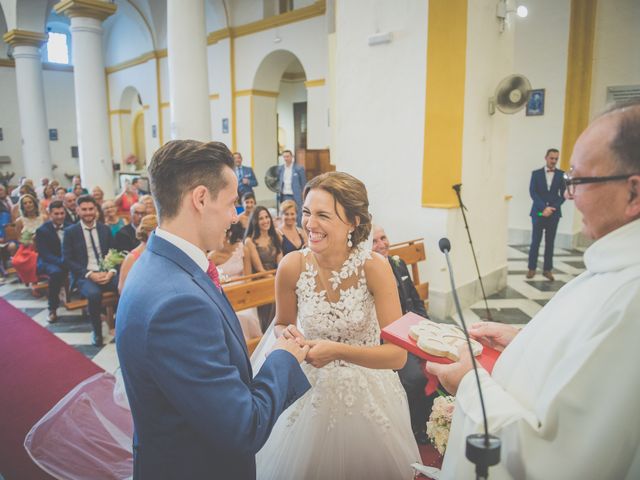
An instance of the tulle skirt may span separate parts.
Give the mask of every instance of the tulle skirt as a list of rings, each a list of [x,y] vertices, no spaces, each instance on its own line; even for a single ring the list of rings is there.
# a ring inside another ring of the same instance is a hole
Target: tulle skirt
[[[410,464],[420,461],[419,452],[412,432],[406,395],[396,373],[390,370],[374,370],[342,362],[333,362],[319,370],[305,363],[303,368],[313,388],[285,411],[278,420],[269,439],[257,456],[257,480],[346,479],[412,479],[414,475]]]

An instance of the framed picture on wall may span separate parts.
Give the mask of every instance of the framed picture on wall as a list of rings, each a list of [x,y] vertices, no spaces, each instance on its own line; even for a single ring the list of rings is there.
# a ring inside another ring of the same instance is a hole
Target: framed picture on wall
[[[533,89],[530,93],[526,108],[526,116],[540,116],[544,115],[545,99],[545,89]]]

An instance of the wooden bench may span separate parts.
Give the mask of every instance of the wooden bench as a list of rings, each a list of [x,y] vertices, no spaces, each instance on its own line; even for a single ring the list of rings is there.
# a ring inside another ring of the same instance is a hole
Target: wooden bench
[[[222,284],[222,287],[234,311],[239,311],[268,304],[275,303],[275,275],[276,269],[240,277]],[[250,356],[260,341],[262,337],[258,337],[247,340],[247,347]]]
[[[106,321],[110,329],[115,328],[115,308],[117,305],[119,298],[118,292],[102,292],[102,298],[101,305],[106,311]],[[65,286],[65,298],[64,307],[68,310],[76,310],[88,308],[88,300],[84,298],[72,299],[68,282]]]
[[[420,283],[418,263],[426,260],[426,253],[423,238],[407,241],[390,245],[389,250],[389,257],[398,256],[410,267],[411,271],[412,280],[421,300],[423,300],[428,310],[429,282]]]

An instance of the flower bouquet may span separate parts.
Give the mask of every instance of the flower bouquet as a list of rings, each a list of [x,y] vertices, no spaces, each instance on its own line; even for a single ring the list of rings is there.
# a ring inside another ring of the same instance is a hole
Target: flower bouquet
[[[107,254],[100,262],[100,270],[107,272],[114,269],[121,264],[124,260],[126,256],[127,252],[121,252],[115,249],[110,249]]]
[[[445,453],[449,435],[452,420],[455,404],[455,397],[441,395],[434,400],[433,407],[427,425],[427,435],[431,442],[441,455]]]
[[[20,236],[19,241],[22,245],[29,246],[33,245],[35,236],[34,232],[27,230],[23,230]]]

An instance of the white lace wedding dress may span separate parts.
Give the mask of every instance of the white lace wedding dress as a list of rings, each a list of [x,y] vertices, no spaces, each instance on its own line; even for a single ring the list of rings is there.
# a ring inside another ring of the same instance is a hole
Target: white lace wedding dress
[[[421,461],[411,428],[407,399],[397,374],[391,370],[370,369],[341,361],[335,361],[319,369],[303,362],[303,369],[313,388],[285,411],[277,422],[268,441],[257,456],[257,476],[258,480],[359,479],[412,479],[414,474],[409,464]],[[329,281],[338,301],[330,302],[326,291],[320,289],[317,270],[309,250],[303,250],[305,270],[301,274],[296,286],[298,309],[298,324],[308,339],[326,339],[353,345],[373,347],[380,344],[380,330],[375,310],[374,300],[367,287],[363,264],[371,257],[370,252],[363,247],[355,250],[344,264],[340,272],[335,272]]]

